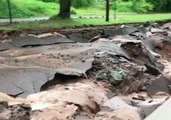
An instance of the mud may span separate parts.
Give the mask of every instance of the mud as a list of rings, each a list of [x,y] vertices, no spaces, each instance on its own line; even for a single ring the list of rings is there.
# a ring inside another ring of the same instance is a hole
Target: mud
[[[29,105],[22,104],[18,105],[15,105],[9,106],[8,103],[5,105],[1,105],[5,107],[4,108],[3,111],[1,108],[0,115],[0,119],[3,120],[30,120],[31,116],[31,109]]]
[[[171,39],[169,35],[170,31],[169,24],[159,25],[151,25],[149,24],[145,26],[122,26],[107,28],[102,28],[70,31],[68,30],[64,30],[58,33],[57,32],[45,33],[23,33],[16,34],[16,38],[14,35],[3,36],[6,34],[2,33],[3,40],[0,44],[0,84],[0,91],[4,93],[1,98],[4,104],[4,100],[8,105],[1,105],[0,117],[11,120],[16,119],[21,120],[25,119],[38,120],[44,119],[49,120],[57,119],[62,120],[97,119],[110,119],[115,118],[125,120],[128,118],[137,120],[143,119],[148,115],[145,113],[152,113],[156,108],[147,112],[140,106],[145,105],[149,105],[149,103],[144,103],[147,99],[148,101],[161,92],[168,93],[163,95],[166,97],[170,96],[170,72],[170,58],[169,51],[171,47],[169,43]],[[131,100],[125,99],[125,101],[119,98],[115,101],[112,101],[116,104],[111,109],[110,106],[112,106],[110,101],[115,100],[115,96],[119,97],[123,96],[127,97],[135,93],[141,96],[145,93],[147,97],[142,96],[143,100],[138,97],[133,96]],[[124,106],[136,108],[129,112],[124,110],[123,110]],[[105,103],[110,103],[107,107],[102,106]],[[26,103],[31,107],[24,107]],[[134,115],[129,117],[130,112]],[[123,116],[121,111],[125,111]],[[18,100],[18,98],[23,98],[22,100]]]
[[[169,43],[165,43],[163,48],[161,49],[157,49],[156,52],[160,54],[161,56],[162,54],[163,59],[165,59],[169,61],[170,63],[171,59],[171,52],[170,54],[171,48],[171,44]]]

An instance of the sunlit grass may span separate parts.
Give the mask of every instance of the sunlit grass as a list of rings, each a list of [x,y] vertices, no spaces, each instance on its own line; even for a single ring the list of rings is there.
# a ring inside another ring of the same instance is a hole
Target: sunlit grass
[[[58,13],[59,11],[59,5],[58,3],[44,2],[40,1],[42,0],[10,0],[11,2],[12,14],[13,18],[22,18],[35,17],[48,16],[52,16]],[[76,13],[78,16],[83,15],[104,15],[105,13],[105,4],[97,4],[92,6],[91,6],[87,8],[83,8],[77,9],[76,8],[74,9]],[[0,18],[8,18],[8,13],[7,0],[0,0]],[[130,11],[123,9],[127,11],[120,10],[119,7],[117,13],[123,14],[124,13],[134,13]],[[110,12],[112,15],[114,11],[111,8]],[[119,11],[121,12],[118,12]]]
[[[130,15],[118,15],[115,21],[111,15],[110,22],[105,22],[105,20],[104,18],[86,19],[69,19],[65,20],[59,19],[51,21],[27,22],[16,23],[11,26],[1,27],[0,26],[0,30],[14,31],[31,30],[38,30],[45,29],[43,30],[54,29],[58,29],[64,27],[82,26],[85,25],[113,25],[117,24],[132,23],[137,23],[148,22],[146,21],[152,22],[166,20],[171,20],[171,13],[167,14],[148,14]]]
[[[59,9],[59,4],[53,3],[45,3],[41,1],[37,0],[10,0],[11,2],[11,6],[12,16],[15,18],[28,17],[32,17],[47,16],[51,16],[56,14],[58,9]],[[6,18],[8,17],[8,13],[7,0],[0,0],[0,18]]]

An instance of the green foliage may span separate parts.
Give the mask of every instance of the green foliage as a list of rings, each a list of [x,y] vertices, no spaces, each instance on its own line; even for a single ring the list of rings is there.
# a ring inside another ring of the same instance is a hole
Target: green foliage
[[[95,0],[72,0],[72,3],[73,7],[77,8],[88,7],[94,4],[95,2]]]
[[[47,2],[52,2],[59,3],[59,0],[42,0],[40,1]]]
[[[7,14],[8,13],[7,6],[7,2],[5,0],[1,0],[0,3],[0,15],[3,19]]]
[[[48,16],[52,16],[58,13],[59,9],[59,0],[10,0],[11,2],[12,11],[13,17],[31,17]],[[152,11],[155,12],[166,12],[171,11],[171,0],[116,0],[116,6],[112,5],[110,13],[112,14],[113,10],[116,9],[117,13],[133,13],[137,12],[138,13],[147,13]],[[105,13],[105,0],[100,0],[102,1],[98,4],[94,4],[96,0],[72,0],[72,3],[73,7],[71,7],[71,14],[84,15],[90,14],[95,15],[104,15]],[[0,18],[8,18],[7,0],[0,0]]]
[[[71,7],[71,13],[72,15],[76,15],[77,13],[75,8]]]
[[[120,8],[119,6],[118,9],[125,10],[123,9],[123,5],[124,3],[126,8],[127,7],[131,4],[130,3],[132,4],[131,10],[140,13],[138,12],[143,13],[145,13],[149,11],[158,12],[171,12],[171,0],[115,0],[117,1],[117,5],[122,7]],[[128,5],[125,4],[129,3],[128,4]]]
[[[151,22],[167,20],[171,19],[171,14],[136,14],[132,15],[124,15],[124,17],[121,15],[117,15],[117,20],[110,19],[110,22],[105,22],[104,18],[88,19],[65,19],[65,20],[57,18],[56,19],[55,21],[49,20],[51,21],[45,21],[25,22],[17,23],[11,26],[8,26],[0,27],[0,30],[9,31],[15,31],[32,30],[38,30],[55,29],[65,27],[72,27],[76,25],[76,26],[91,25],[112,25],[117,24],[134,23],[147,22],[147,21]]]
[[[153,5],[147,2],[145,1],[147,0],[137,0],[139,1],[136,0],[131,1],[133,2],[132,10],[139,13],[146,13],[153,10]]]
[[[116,4],[113,4],[112,8],[113,10],[117,10],[119,12],[133,12],[132,7],[133,5],[131,1],[127,1],[126,3],[126,1],[118,0],[114,3]]]
[[[146,0],[149,2],[153,4],[154,6],[154,11],[159,12],[166,12],[171,11],[171,0]]]
[[[13,17],[31,17],[36,16],[34,17],[43,16],[50,16],[56,14],[56,12],[59,7],[57,4],[53,3],[45,3],[41,1],[35,0],[10,0],[11,2],[11,8]],[[0,18],[7,18],[8,16],[8,12],[7,1],[5,0],[0,0]]]
[[[113,10],[115,9],[119,12],[133,12],[142,13],[146,13],[153,10],[153,5],[147,2],[145,1],[147,0],[116,0],[116,1],[112,8]]]

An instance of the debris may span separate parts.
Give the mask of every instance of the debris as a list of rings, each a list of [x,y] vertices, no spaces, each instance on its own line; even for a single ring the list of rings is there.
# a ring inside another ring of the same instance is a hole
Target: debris
[[[152,27],[150,31],[153,33],[163,33],[165,31],[163,30],[158,28],[154,28]]]
[[[106,37],[112,37],[118,35],[122,35],[122,30],[120,29],[108,29],[104,30],[104,35],[106,35]]]
[[[128,109],[133,110],[137,112],[140,112],[138,108],[131,106],[125,103],[127,102],[124,101],[120,98],[116,96],[117,97],[114,97],[109,100],[102,105],[102,108],[105,107],[112,109],[114,111],[115,110],[124,109]]]
[[[15,105],[9,106],[7,105],[0,113],[0,119],[3,120],[30,120],[31,116],[31,107],[30,109],[29,105],[23,104],[17,104],[19,105]]]
[[[138,27],[128,26],[126,26],[122,28],[122,35],[128,35],[135,32],[140,31],[136,28]]]
[[[6,42],[3,43],[2,41],[0,44],[0,51],[2,51],[10,49],[17,47],[23,47],[34,46],[49,45],[64,43],[74,43],[74,41],[72,41],[66,38],[67,37],[54,36],[50,37],[46,37],[41,39],[37,37],[31,36],[24,36],[22,37],[18,37],[13,39],[13,40]]]
[[[80,62],[72,63],[70,66],[71,68],[80,70],[84,75],[88,69],[89,70],[91,67],[92,69],[92,62],[95,60],[92,58],[87,60],[85,62],[85,59],[83,63],[82,61]]]
[[[96,36],[92,38],[91,38],[89,42],[94,42],[98,40],[101,36],[99,35],[97,36]]]
[[[52,33],[42,33],[44,34],[40,34],[35,37],[39,38],[44,38],[49,37],[53,35]]]
[[[57,44],[62,43],[73,43],[75,42],[68,39],[65,37],[59,37],[57,36],[40,39],[35,37],[29,36],[25,36],[27,37],[14,38],[16,39],[12,40],[12,44],[16,47],[20,47],[33,46],[49,45]]]
[[[159,69],[147,64],[145,64],[145,66],[147,69],[145,72],[149,74],[151,74],[157,76],[161,74],[161,71]]]
[[[90,41],[88,39],[84,37],[79,34],[75,33],[74,33],[70,35],[68,35],[69,39],[70,39],[75,42],[86,43]]]
[[[93,117],[89,115],[85,114],[81,113],[83,114],[81,114],[74,116],[74,120],[93,120]]]
[[[171,116],[169,113],[170,113],[170,107],[168,106],[171,106],[171,98],[169,99],[155,111],[144,120],[157,120],[155,119],[160,120],[170,120]]]
[[[115,111],[111,112],[101,112],[97,113],[97,114],[94,119],[95,120],[141,120],[141,117],[138,115],[139,114],[134,111],[126,108],[124,109],[119,109]]]
[[[0,42],[0,51],[11,49],[14,47],[11,43],[6,42],[4,43]]]
[[[47,108],[40,111],[35,111],[32,116],[31,120],[44,120],[42,119],[49,120],[71,120],[74,116],[74,115],[78,114],[79,110],[80,109],[76,106],[72,104],[70,105],[57,105],[50,108]]]
[[[153,81],[152,82],[147,90],[147,94],[150,96],[152,96],[156,94],[158,92],[165,92],[170,94],[170,90],[168,86],[169,84],[170,86],[170,81],[171,83],[170,79],[167,78],[163,76],[162,76],[158,78],[157,78]]]
[[[166,101],[166,98],[162,99],[157,99],[147,100],[144,102],[140,104],[140,108],[143,113],[145,116],[146,118],[148,116],[153,112],[161,105]]]
[[[164,29],[171,29],[171,23],[166,23],[161,27]]]
[[[0,82],[4,85],[0,87],[1,92],[3,92],[15,97],[19,96],[24,98],[25,97],[30,94],[40,92],[41,89],[46,83],[54,80],[55,82],[53,83],[57,83],[59,80],[58,76],[55,76],[56,73],[62,74],[65,76],[81,76],[85,74],[84,71],[73,69],[62,69],[57,71],[53,70],[45,69],[28,69],[25,68],[24,70],[18,69],[9,69],[3,70],[0,74],[1,81]],[[83,70],[87,68],[81,68]]]
[[[144,96],[141,96],[140,95],[132,97],[132,99],[137,100],[145,101],[146,100]]]
[[[29,95],[27,98],[28,101],[31,101],[31,105],[32,109],[37,110],[35,109],[36,107],[38,111],[41,108],[37,108],[37,104],[43,103],[48,105],[46,106],[44,106],[48,108],[48,106],[51,107],[55,107],[57,105],[61,105],[61,103],[63,104],[72,105],[72,104],[78,107],[82,111],[91,114],[95,114],[100,110],[99,106],[100,105],[96,103],[92,97],[87,94],[83,91],[77,90],[78,89],[74,90],[70,89],[68,90],[63,88],[59,88],[55,90],[45,91],[40,93]],[[46,108],[42,108],[44,109]]]
[[[112,78],[110,80],[111,84],[116,85],[120,83],[121,83],[121,82],[123,79],[124,74],[125,76],[124,71],[120,70],[122,71],[111,71],[110,75],[111,75]]]
[[[42,34],[41,31],[37,34],[33,35],[21,32],[19,36],[1,35],[10,40],[5,40],[0,43],[0,91],[4,93],[0,93],[0,116],[3,119],[23,119],[40,120],[45,119],[49,120],[53,119],[70,120],[78,120],[82,119],[93,120],[91,119],[100,120],[114,119],[125,120],[141,120],[140,116],[143,118],[150,114],[166,100],[161,98],[164,96],[169,96],[171,87],[171,68],[169,51],[171,47],[170,47],[169,43],[171,40],[169,28],[164,29],[158,24],[153,24],[147,23],[147,26],[128,26],[124,25],[120,27],[103,27],[87,29],[65,30],[54,32],[47,32]],[[133,93],[137,93],[138,95],[130,97],[130,100],[126,99],[126,102],[117,96],[123,96],[127,97]],[[22,103],[30,105],[30,107],[23,107]],[[21,114],[17,111],[22,111]]]

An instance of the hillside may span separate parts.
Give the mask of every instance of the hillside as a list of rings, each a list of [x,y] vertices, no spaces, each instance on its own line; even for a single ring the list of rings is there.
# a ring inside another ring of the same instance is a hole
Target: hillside
[[[59,5],[54,3],[45,3],[41,1],[35,0],[11,0],[11,5],[13,17],[19,18],[24,17],[47,16],[51,16],[57,13],[57,11],[59,7]],[[7,18],[8,16],[8,9],[6,0],[0,0],[0,18]]]

